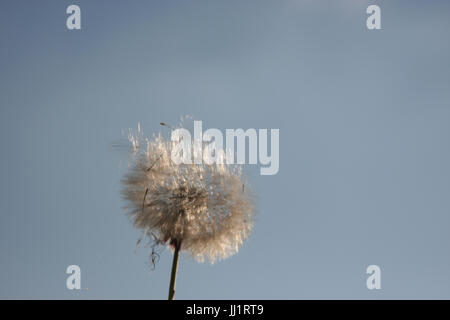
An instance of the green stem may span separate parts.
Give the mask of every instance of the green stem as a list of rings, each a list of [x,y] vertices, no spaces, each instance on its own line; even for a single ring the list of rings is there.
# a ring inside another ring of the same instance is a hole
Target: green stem
[[[173,260],[172,267],[170,282],[169,293],[168,300],[174,300],[176,281],[177,271],[178,265],[178,261],[181,244],[181,241],[175,241],[175,248]]]

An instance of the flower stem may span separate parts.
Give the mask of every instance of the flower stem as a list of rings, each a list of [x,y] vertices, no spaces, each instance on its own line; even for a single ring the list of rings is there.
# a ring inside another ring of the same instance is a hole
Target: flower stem
[[[181,241],[175,241],[175,248],[172,266],[171,276],[170,280],[169,293],[168,300],[173,300],[174,298],[175,292],[176,280],[178,264],[179,253],[181,245]]]

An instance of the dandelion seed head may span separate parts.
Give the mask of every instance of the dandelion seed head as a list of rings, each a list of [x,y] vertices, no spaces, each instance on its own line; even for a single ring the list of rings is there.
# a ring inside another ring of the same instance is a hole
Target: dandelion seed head
[[[138,134],[128,136],[136,152],[129,171],[122,180],[122,195],[129,204],[129,215],[135,227],[143,232],[144,236],[151,234],[156,244],[173,244],[181,241],[181,249],[200,262],[207,260],[212,263],[235,254],[251,232],[253,224],[254,202],[251,190],[245,182],[240,166],[227,165],[220,161],[210,164],[175,164],[171,159],[174,142],[164,139],[160,134],[150,139],[144,139],[139,126]]]

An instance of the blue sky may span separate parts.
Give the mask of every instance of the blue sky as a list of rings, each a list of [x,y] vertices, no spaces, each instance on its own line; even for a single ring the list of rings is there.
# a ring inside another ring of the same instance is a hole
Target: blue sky
[[[149,270],[147,249],[134,250],[138,235],[124,214],[119,181],[126,171],[127,155],[111,146],[123,138],[121,132],[140,123],[148,135],[160,130],[159,122],[177,123],[183,114],[203,121],[204,128],[280,128],[280,170],[276,176],[260,176],[258,167],[245,168],[258,197],[258,214],[253,234],[237,255],[211,266],[181,257],[176,297],[182,299],[330,299],[450,298],[449,216],[450,164],[450,63],[450,4],[445,1],[370,1],[381,6],[382,30],[367,31],[365,10],[369,2],[353,0],[331,1],[205,1],[124,1],[10,1],[0,2],[0,139],[2,148],[0,194],[0,298],[53,299],[166,299],[171,261],[170,250],[165,250],[155,271]],[[66,30],[66,6],[78,3],[82,12],[82,31]],[[83,290],[66,290],[66,266],[73,264],[81,266]],[[382,290],[366,289],[366,267],[373,264],[381,266]]]

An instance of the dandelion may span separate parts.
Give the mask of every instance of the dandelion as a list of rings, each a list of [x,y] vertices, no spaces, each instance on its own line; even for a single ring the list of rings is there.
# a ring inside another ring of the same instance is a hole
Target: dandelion
[[[199,262],[208,261],[212,263],[235,254],[251,232],[253,224],[254,201],[245,182],[240,167],[218,163],[210,164],[176,164],[170,159],[175,143],[158,135],[143,142],[137,140],[144,140],[139,126],[138,134],[128,136],[134,147],[138,149],[133,158],[131,168],[122,181],[122,195],[129,204],[129,215],[135,227],[143,232],[143,237],[149,237],[153,247],[168,244],[174,252],[169,292],[169,300],[174,298],[179,252],[184,251]],[[156,252],[152,250],[152,261],[154,264]]]

